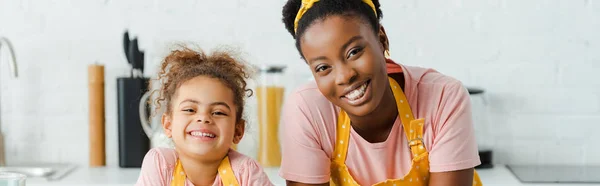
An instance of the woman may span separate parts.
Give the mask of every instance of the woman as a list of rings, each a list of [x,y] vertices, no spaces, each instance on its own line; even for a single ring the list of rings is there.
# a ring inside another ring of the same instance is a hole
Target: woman
[[[297,49],[312,71],[315,81],[300,87],[288,97],[282,112],[282,161],[280,176],[287,180],[287,185],[368,185],[405,185],[454,186],[481,185],[474,169],[480,162],[472,125],[470,101],[466,90],[459,81],[439,73],[434,70],[397,64],[389,58],[389,42],[384,28],[379,22],[382,14],[378,0],[289,0],[283,9],[283,21],[287,29],[295,39]]]

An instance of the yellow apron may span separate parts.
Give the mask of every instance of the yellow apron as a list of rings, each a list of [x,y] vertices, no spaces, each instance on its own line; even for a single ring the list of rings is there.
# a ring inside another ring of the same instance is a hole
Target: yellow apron
[[[394,98],[395,96],[399,116],[403,125],[403,128],[408,140],[411,152],[413,157],[410,171],[402,178],[398,179],[389,179],[375,184],[375,186],[424,186],[428,185],[429,175],[429,166],[428,153],[424,146],[423,138],[423,131],[424,119],[414,119],[412,112],[405,96],[399,84],[393,79],[389,77],[390,85],[392,87]],[[349,186],[359,185],[352,177],[345,163],[347,154],[351,123],[349,118],[346,113],[342,110],[338,116],[337,125],[336,143],[330,169],[331,169],[331,178],[330,185]],[[483,186],[476,171],[474,174],[473,186]]]
[[[224,186],[239,186],[239,184],[234,174],[233,173],[228,156],[226,156],[222,161],[219,166],[218,171],[222,182]],[[186,179],[186,175],[183,169],[183,167],[178,158],[173,174],[173,178],[172,181],[170,185],[173,186],[185,186]]]

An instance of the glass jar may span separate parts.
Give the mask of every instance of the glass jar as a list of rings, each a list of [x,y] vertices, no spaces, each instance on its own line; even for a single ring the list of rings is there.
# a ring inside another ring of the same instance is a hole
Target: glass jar
[[[281,156],[278,131],[282,104],[283,102],[285,88],[283,82],[285,65],[264,65],[260,67],[259,81],[255,91],[258,103],[257,115],[258,113],[259,130],[258,161],[263,167],[276,167],[280,166]]]

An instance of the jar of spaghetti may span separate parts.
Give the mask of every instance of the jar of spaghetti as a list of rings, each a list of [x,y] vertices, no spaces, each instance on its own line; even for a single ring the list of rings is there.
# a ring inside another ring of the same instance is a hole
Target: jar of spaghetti
[[[255,90],[257,101],[257,110],[259,126],[258,162],[264,167],[276,167],[280,166],[281,156],[278,131],[282,104],[284,96],[284,86],[283,82],[285,65],[263,65],[260,69],[259,80]]]

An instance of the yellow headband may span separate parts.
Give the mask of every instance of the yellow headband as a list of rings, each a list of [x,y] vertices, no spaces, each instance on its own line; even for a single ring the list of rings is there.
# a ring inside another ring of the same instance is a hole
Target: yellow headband
[[[302,4],[295,19],[294,26],[294,32],[296,32],[298,24],[298,23],[301,18],[306,12],[309,9],[314,5],[314,3],[318,2],[320,0],[302,0]],[[375,14],[376,17],[377,15],[377,13],[374,5],[372,1],[373,0],[361,0],[365,3],[370,6],[373,10]]]

